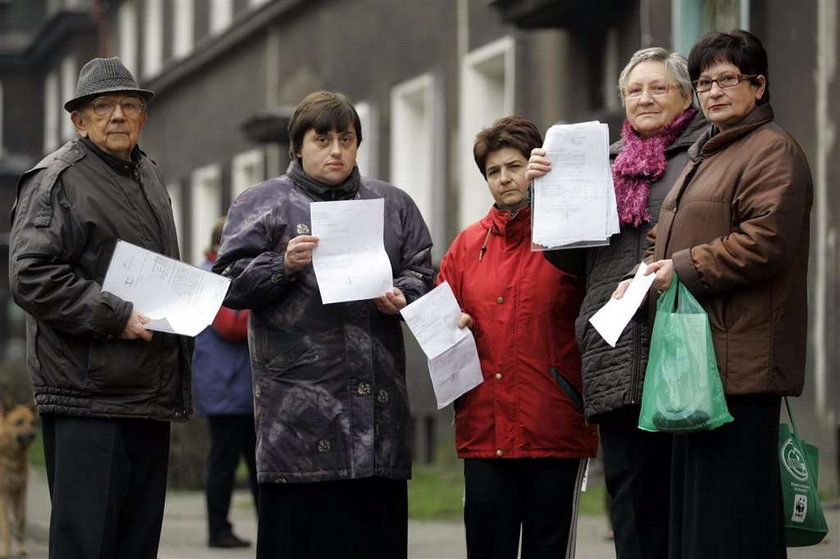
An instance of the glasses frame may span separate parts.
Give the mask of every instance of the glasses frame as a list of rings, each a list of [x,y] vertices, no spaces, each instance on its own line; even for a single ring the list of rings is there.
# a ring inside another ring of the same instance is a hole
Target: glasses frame
[[[97,101],[108,99],[107,97],[98,97],[91,100],[89,104],[94,114],[100,117],[109,117],[113,115],[118,105],[119,105],[124,116],[131,118],[135,118],[141,115],[146,109],[146,103],[140,97],[127,97],[120,101],[114,103],[114,105],[110,111],[103,113],[97,112],[95,105]],[[130,100],[136,100],[140,106],[139,110],[136,114],[132,114],[126,111],[124,104],[124,102]]]
[[[679,85],[671,82],[664,82],[665,87],[665,91],[660,93],[654,93],[649,85],[645,87],[643,87],[638,95],[632,95],[627,92],[627,86],[623,90],[623,94],[625,98],[630,99],[636,100],[641,99],[646,89],[651,97],[662,97],[668,94],[673,89],[679,90]],[[660,85],[659,83],[654,85]]]
[[[753,80],[762,74],[734,74],[727,73],[720,75],[713,79],[709,79],[709,87],[704,89],[699,89],[698,85],[699,79],[692,82],[693,87],[697,93],[704,93],[710,91],[715,84],[721,89],[727,89],[736,87],[746,80]],[[737,82],[730,85],[723,85],[719,80],[726,78],[733,76],[737,78]],[[709,78],[701,78],[705,80]]]

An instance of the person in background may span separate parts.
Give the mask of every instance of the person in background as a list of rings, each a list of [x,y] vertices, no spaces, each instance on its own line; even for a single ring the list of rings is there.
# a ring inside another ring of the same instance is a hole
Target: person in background
[[[526,172],[530,151],[543,143],[536,126],[524,118],[512,116],[500,119],[476,136],[473,155],[495,201],[486,216],[460,233],[442,259],[437,283],[448,281],[462,309],[459,327],[470,327],[475,337],[484,381],[454,402],[457,453],[464,461],[465,499],[464,518],[469,559],[516,559],[521,545],[523,558],[573,556],[578,493],[588,457],[596,455],[597,430],[585,422],[581,393],[580,358],[574,336],[574,325],[583,293],[583,281],[557,269],[530,248],[531,214]]]
[[[193,390],[196,412],[207,417],[211,444],[207,461],[207,473],[205,489],[208,521],[208,546],[220,548],[248,547],[251,543],[236,536],[229,518],[229,513],[236,472],[241,457],[246,466],[254,504],[258,506],[258,489],[255,458],[256,438],[254,422],[251,370],[248,346],[248,310],[232,310],[222,305],[211,325],[196,337],[193,358]],[[209,271],[216,260],[225,218],[220,218],[213,229],[211,237],[211,247],[201,268]]]
[[[83,65],[74,97],[64,104],[79,136],[45,158],[21,178],[13,214],[10,241],[10,285],[15,301],[27,312],[27,364],[42,425],[45,460],[52,505],[49,531],[50,559],[81,558],[155,559],[158,550],[165,500],[171,421],[186,421],[191,412],[190,365],[193,339],[143,328],[150,319],[137,311],[131,303],[101,290],[118,239],[174,259],[180,258],[170,200],[158,167],[137,146],[139,134],[149,118],[146,104],[155,94],[142,88],[118,58],[96,58]]]
[[[399,310],[427,292],[432,285],[431,236],[417,207],[406,193],[387,183],[361,177],[355,161],[362,134],[360,120],[352,103],[341,93],[318,91],[307,96],[296,108],[289,122],[291,163],[286,174],[254,186],[239,196],[230,209],[215,270],[233,279],[224,305],[250,309],[250,340],[257,427],[257,466],[260,485],[257,556],[261,558],[296,558],[399,559],[407,556],[407,480],[412,470],[409,449],[409,409],[405,378],[405,352]],[[323,304],[311,258],[319,239],[311,234],[310,204],[317,201],[384,199],[384,244],[393,272],[393,289],[372,300]]]
[[[810,212],[813,200],[813,186],[808,162],[796,141],[775,121],[770,99],[767,54],[759,38],[745,30],[708,33],[690,49],[688,68],[703,112],[712,125],[689,150],[690,161],[662,204],[659,222],[649,235],[653,244],[644,256],[650,273],[656,274],[651,293],[667,289],[676,274],[703,307],[709,318],[716,357],[730,414],[735,421],[710,431],[675,436],[671,476],[669,559],[777,559],[786,557],[778,449],[781,396],[797,396],[803,391],[808,329],[807,277],[809,254]],[[616,289],[616,296],[623,295],[627,280]]]
[[[545,251],[546,258],[560,268],[585,277],[586,292],[576,324],[577,338],[582,355],[583,394],[587,418],[599,426],[605,481],[611,502],[610,513],[617,559],[664,559],[667,554],[668,501],[672,437],[665,434],[644,432],[637,429],[644,376],[648,357],[651,324],[644,312],[637,313],[614,347],[610,347],[588,321],[608,301],[616,285],[634,265],[641,261],[649,244],[645,237],[656,222],[661,204],[688,160],[688,149],[707,126],[707,122],[692,106],[692,90],[685,57],[654,46],[633,54],[618,78],[618,89],[626,114],[619,141],[611,146],[612,172],[620,221],[620,232],[609,239],[609,245],[586,249]],[[529,161],[528,179],[544,175],[551,167],[543,149],[535,149]]]

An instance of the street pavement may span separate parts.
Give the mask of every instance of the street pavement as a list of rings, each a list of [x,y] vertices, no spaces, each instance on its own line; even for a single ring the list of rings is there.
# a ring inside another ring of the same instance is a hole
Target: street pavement
[[[242,559],[255,557],[254,547],[237,550],[210,549],[206,545],[206,523],[204,498],[202,492],[170,491],[167,497],[158,559]],[[460,522],[413,521],[409,521],[409,559],[462,559],[466,558],[463,528]],[[49,497],[45,473],[36,467],[32,472],[28,497],[28,522],[27,535],[28,557],[32,559],[47,559],[47,541],[49,521]],[[607,527],[605,519],[600,516],[581,516],[577,528],[577,559],[615,559],[612,542],[605,539]],[[788,559],[838,559],[840,555],[840,501],[825,506],[830,525],[829,541],[816,546],[789,549]],[[238,536],[256,542],[256,516],[248,490],[235,491],[231,512],[231,520]]]

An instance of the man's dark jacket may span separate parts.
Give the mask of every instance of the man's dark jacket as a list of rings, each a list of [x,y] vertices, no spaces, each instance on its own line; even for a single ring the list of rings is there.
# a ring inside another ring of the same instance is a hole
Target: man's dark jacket
[[[15,300],[27,313],[27,361],[39,413],[78,416],[185,420],[191,411],[190,380],[191,339],[155,331],[151,341],[119,339],[132,311],[132,304],[100,289],[118,239],[176,259],[179,253],[170,201],[157,168],[137,147],[132,154],[133,163],[118,167],[86,140],[72,140],[40,162],[20,179],[12,220],[10,248],[10,287]]]

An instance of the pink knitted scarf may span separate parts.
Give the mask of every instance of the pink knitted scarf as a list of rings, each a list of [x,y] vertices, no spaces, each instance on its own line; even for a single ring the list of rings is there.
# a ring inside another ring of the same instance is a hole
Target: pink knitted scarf
[[[684,131],[697,113],[695,109],[689,108],[678,116],[658,134],[644,139],[632,128],[629,121],[624,122],[621,134],[624,145],[622,150],[614,160],[612,171],[619,216],[621,225],[631,225],[635,228],[652,219],[647,209],[650,185],[663,175],[667,166],[665,151]]]

